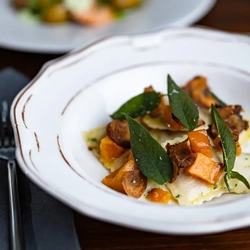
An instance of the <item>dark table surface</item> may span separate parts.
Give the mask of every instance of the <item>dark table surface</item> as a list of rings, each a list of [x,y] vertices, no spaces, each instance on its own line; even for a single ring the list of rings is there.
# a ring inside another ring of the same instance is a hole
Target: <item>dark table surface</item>
[[[114,225],[89,218],[75,212],[75,222],[79,240],[82,249],[86,250],[91,249],[91,250],[100,249],[106,250],[121,249],[148,249],[152,250],[157,249],[246,249],[250,249],[250,227],[223,233],[198,236],[187,236],[165,235],[144,232],[130,229]],[[218,0],[211,12],[196,24],[231,32],[250,32],[250,0]],[[32,78],[36,75],[43,64],[48,61],[62,55],[63,54],[28,53],[5,49],[0,49],[0,70],[7,67],[13,67]]]

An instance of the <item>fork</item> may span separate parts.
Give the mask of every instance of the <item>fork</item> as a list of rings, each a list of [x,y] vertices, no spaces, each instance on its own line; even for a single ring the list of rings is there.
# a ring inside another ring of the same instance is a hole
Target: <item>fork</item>
[[[16,171],[15,152],[15,143],[13,131],[10,121],[9,116],[9,110],[7,101],[1,101],[1,116],[0,139],[0,159],[7,160],[8,176],[9,202],[10,218],[11,232],[10,230],[11,250],[23,250],[23,240],[20,210],[19,202],[18,187]]]

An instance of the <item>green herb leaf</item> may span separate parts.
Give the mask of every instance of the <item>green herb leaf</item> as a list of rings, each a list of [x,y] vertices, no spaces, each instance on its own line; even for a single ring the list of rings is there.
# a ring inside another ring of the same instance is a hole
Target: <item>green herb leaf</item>
[[[218,131],[221,141],[223,153],[223,158],[224,164],[226,168],[226,172],[227,172],[224,177],[224,181],[226,185],[228,190],[231,191],[230,184],[229,186],[228,179],[231,179],[229,178],[237,179],[245,184],[248,189],[250,189],[250,186],[248,182],[244,176],[239,173],[235,171],[232,171],[234,167],[236,156],[236,148],[232,133],[220,115],[218,111],[212,103],[211,109],[211,113],[212,119]]]
[[[233,136],[230,130],[220,115],[218,111],[212,103],[211,110],[211,116],[220,136],[222,147],[224,164],[225,164],[227,174],[229,179],[231,178],[231,172],[234,167],[234,165],[236,157],[236,148]]]
[[[221,107],[225,107],[228,105],[220,99],[218,99],[220,98],[213,93],[214,92],[209,92],[212,97],[216,100]]]
[[[250,189],[250,186],[247,180],[244,176],[239,173],[235,171],[232,171],[231,174],[231,178],[236,179],[237,179],[246,185],[247,188]]]
[[[231,191],[231,188],[228,182],[228,177],[227,172],[224,176],[224,181],[229,192]]]
[[[168,96],[170,105],[173,113],[175,117],[179,119],[182,124],[190,131],[194,130],[196,127],[198,123],[199,116],[199,112],[197,107],[189,95],[182,89],[178,86],[176,84],[170,76],[169,74],[167,78],[168,88]]]
[[[150,134],[142,125],[126,114],[125,115],[126,119],[129,125],[130,135],[130,141],[131,147],[136,164],[140,171],[147,177],[153,180],[159,184],[163,184],[171,179],[172,175],[172,166],[171,162],[167,153],[164,149]]]
[[[132,98],[124,104],[115,112],[111,115],[112,118],[121,120],[125,118],[123,113],[125,113],[134,118],[140,116],[142,116],[148,113],[149,113],[157,107],[160,103],[161,99],[161,95],[160,93],[152,92],[145,92],[143,93],[138,95]]]

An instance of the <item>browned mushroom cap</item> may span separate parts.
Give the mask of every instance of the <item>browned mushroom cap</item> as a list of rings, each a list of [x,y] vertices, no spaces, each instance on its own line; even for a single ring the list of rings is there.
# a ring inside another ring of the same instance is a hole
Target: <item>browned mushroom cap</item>
[[[16,9],[19,9],[27,6],[29,1],[30,0],[13,0],[13,4]]]
[[[243,130],[247,130],[249,126],[248,122],[245,120],[243,120],[242,116],[240,113],[243,111],[242,106],[238,105],[231,105],[224,107],[220,107],[219,106],[218,111],[224,120],[225,122],[232,131],[235,130],[237,130],[240,134]]]
[[[124,148],[130,148],[130,134],[128,124],[126,120],[113,120],[107,125],[106,130],[107,134],[111,140],[113,140],[115,143]]]
[[[180,143],[173,145],[167,144],[166,147],[169,157],[172,163],[173,171],[172,178],[170,182],[172,183],[177,177],[177,176],[179,173],[179,169],[182,168],[187,167],[193,164],[196,158],[196,154],[194,154],[191,150],[191,149],[186,140]]]
[[[211,104],[218,104],[217,101],[210,93],[209,87],[208,87],[206,78],[199,76],[197,76],[188,82],[183,88],[190,96],[193,100],[199,107],[210,108],[211,106]]]
[[[138,170],[133,170],[135,171],[130,171],[125,174],[122,179],[122,184],[125,191],[127,195],[135,198],[139,198],[142,195],[146,188],[147,184],[147,178]]]

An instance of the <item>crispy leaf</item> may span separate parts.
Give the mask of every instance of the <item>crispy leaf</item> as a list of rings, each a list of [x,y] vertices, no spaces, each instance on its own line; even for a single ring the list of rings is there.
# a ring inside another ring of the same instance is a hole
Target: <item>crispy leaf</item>
[[[168,74],[167,80],[168,86],[168,96],[170,105],[173,113],[175,117],[179,119],[182,124],[190,131],[194,130],[198,124],[199,114],[197,106],[195,104],[188,94],[182,89],[178,86],[176,84]]]
[[[125,114],[127,120],[129,125],[130,135],[130,141],[131,147],[136,164],[140,171],[147,177],[153,180],[159,184],[163,184],[171,179],[172,175],[172,165],[167,153],[163,148],[150,134],[142,125],[129,116]]]
[[[228,182],[228,177],[227,172],[224,176],[224,181],[229,192],[231,191],[231,188]]]
[[[233,136],[230,130],[220,115],[218,111],[212,103],[211,110],[211,116],[220,136],[222,146],[223,154],[223,158],[226,169],[227,174],[229,179],[231,178],[231,172],[234,167],[234,165],[236,157],[236,148]]]
[[[224,164],[226,168],[226,172],[227,172],[224,177],[224,180],[228,190],[231,191],[228,181],[229,178],[237,179],[245,184],[248,189],[250,189],[250,186],[247,180],[244,176],[239,173],[235,171],[232,171],[234,167],[236,156],[236,148],[232,133],[217,110],[213,104],[212,103],[211,109],[211,113],[212,119],[217,129],[221,139],[222,148],[223,152],[223,158]]]
[[[149,113],[157,107],[160,103],[161,99],[161,95],[160,93],[152,92],[145,92],[143,93],[138,95],[134,97],[129,100],[124,104],[115,112],[110,116],[114,119],[118,119],[120,120],[125,118],[123,113],[125,113],[134,118],[140,116],[142,116],[148,113]]]
[[[224,102],[217,96],[212,92],[209,92],[212,97],[216,100],[221,107],[225,107],[228,105]]]
[[[239,173],[235,171],[232,171],[231,174],[231,178],[236,179],[237,179],[246,185],[247,188],[250,189],[250,186],[247,180],[244,176]]]

